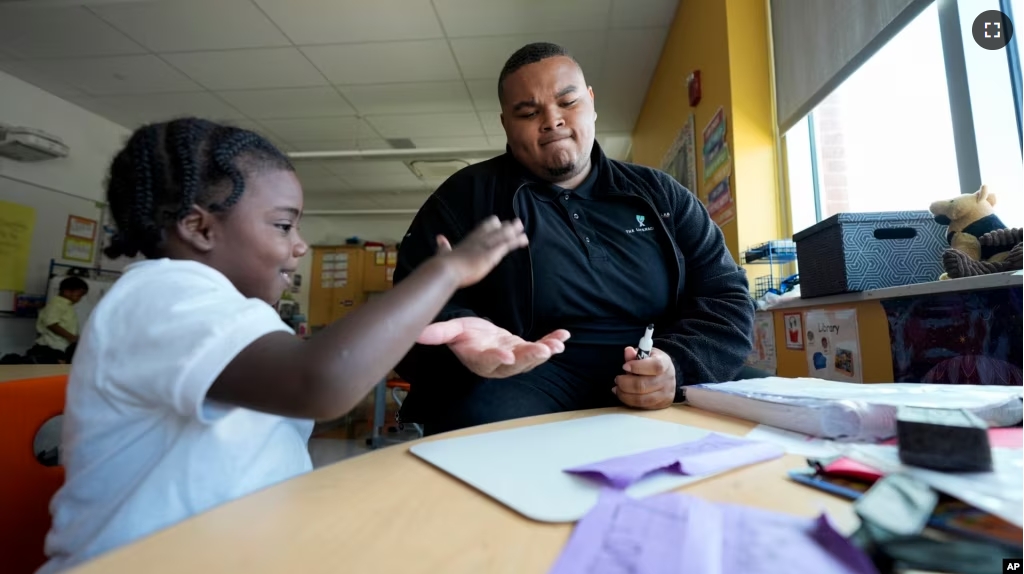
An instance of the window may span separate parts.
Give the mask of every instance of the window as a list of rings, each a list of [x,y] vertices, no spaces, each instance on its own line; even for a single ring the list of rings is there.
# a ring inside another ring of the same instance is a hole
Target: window
[[[1024,221],[1024,177],[1019,136],[1017,128],[1015,106],[1006,50],[987,50],[980,48],[969,35],[965,39],[965,57],[978,153],[979,167],[982,181],[997,198],[995,209],[1001,220],[1009,227],[1021,227]],[[999,0],[974,0],[968,4],[970,12],[962,9],[960,13],[962,30],[969,32],[977,15],[984,10],[999,10]],[[1012,6],[1015,29],[1017,22],[1024,22]],[[1014,36],[1019,40],[1019,30],[1014,29]]]
[[[931,202],[974,190],[961,190],[938,12],[934,2],[849,77],[804,119],[785,134],[793,226],[794,233],[836,213],[927,209]],[[978,149],[978,161],[983,182],[998,196],[997,213],[1009,227],[1020,226],[1024,217],[1021,151],[1017,132],[1013,98],[1006,52],[982,50],[972,39],[971,26],[975,17],[991,3],[998,10],[999,0],[979,0],[960,4],[965,54]],[[1018,42],[1024,35],[1014,32]],[[1015,7],[1024,0],[1012,0]]]

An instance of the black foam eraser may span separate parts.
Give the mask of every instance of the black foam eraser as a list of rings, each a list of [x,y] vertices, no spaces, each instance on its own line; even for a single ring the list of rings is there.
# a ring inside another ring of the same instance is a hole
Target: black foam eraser
[[[897,414],[897,426],[899,458],[905,464],[945,471],[974,472],[992,470],[992,459],[987,426],[981,419],[967,410],[912,407],[899,407]]]

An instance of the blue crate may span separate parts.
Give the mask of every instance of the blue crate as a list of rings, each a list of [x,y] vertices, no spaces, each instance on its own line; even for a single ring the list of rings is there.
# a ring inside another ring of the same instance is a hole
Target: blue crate
[[[806,298],[869,290],[925,282],[936,281],[943,271],[942,254],[948,247],[946,227],[936,223],[928,211],[853,213],[840,213],[794,235],[801,278],[801,296]]]

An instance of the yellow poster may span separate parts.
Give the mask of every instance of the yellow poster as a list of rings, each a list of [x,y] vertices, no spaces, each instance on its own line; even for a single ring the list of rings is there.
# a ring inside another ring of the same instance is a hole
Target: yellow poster
[[[24,291],[31,246],[31,241],[35,220],[35,212],[33,208],[13,203],[0,201],[0,291]]]

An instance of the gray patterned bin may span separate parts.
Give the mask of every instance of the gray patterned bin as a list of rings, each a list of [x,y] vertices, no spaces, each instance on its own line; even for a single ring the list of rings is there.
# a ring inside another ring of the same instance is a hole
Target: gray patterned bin
[[[936,223],[928,210],[902,212],[856,213],[840,213],[794,235],[800,274],[801,297],[806,298],[861,291],[925,282],[936,281],[942,272],[942,252],[949,247],[945,235],[947,228]]]

